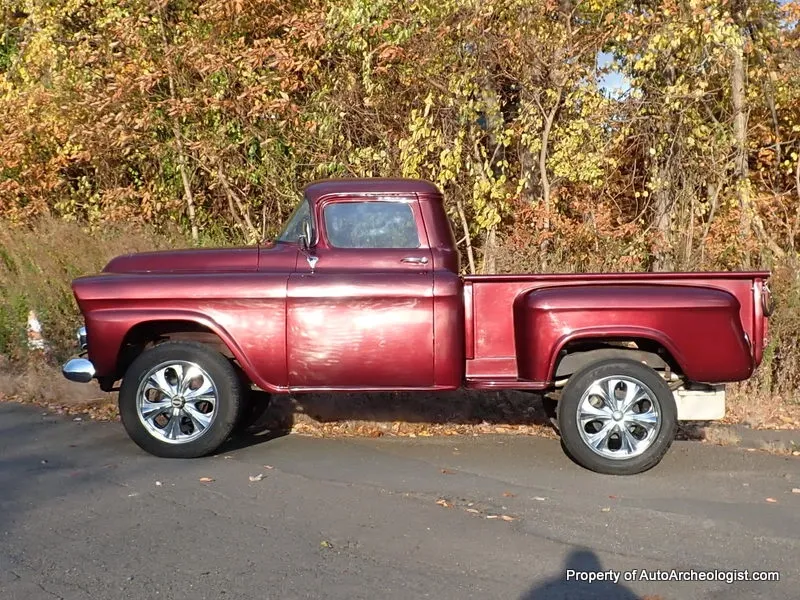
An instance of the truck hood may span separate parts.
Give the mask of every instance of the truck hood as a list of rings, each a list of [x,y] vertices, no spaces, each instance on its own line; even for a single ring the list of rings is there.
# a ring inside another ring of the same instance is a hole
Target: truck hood
[[[106,273],[161,273],[184,272],[233,272],[256,271],[258,267],[259,250],[255,247],[244,247],[240,248],[192,249],[137,253],[119,256],[111,260],[102,270]]]

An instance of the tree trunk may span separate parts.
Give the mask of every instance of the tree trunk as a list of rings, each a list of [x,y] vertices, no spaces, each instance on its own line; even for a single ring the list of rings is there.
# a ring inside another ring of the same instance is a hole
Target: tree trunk
[[[496,226],[491,226],[486,233],[486,238],[484,246],[484,250],[482,270],[483,274],[491,274],[496,273]]]
[[[537,160],[534,154],[528,148],[521,145],[519,152],[520,176],[526,180],[520,192],[520,196],[523,201],[527,203],[533,203],[536,198],[535,190],[539,187],[540,183],[538,175],[537,164]]]
[[[733,126],[736,151],[736,158],[735,162],[737,185],[737,192],[741,211],[740,230],[743,237],[748,238],[752,233],[754,228],[759,238],[770,250],[777,257],[783,257],[785,253],[766,230],[760,216],[751,205],[748,166],[747,137],[746,75],[746,67],[744,57],[744,38],[741,32],[733,51],[732,84],[732,102],[734,110],[734,121]],[[745,255],[743,267],[750,268],[750,257]]]
[[[671,246],[670,242],[671,208],[670,196],[671,188],[667,182],[671,182],[669,170],[665,165],[658,168],[660,188],[653,194],[655,203],[654,209],[653,224],[659,235],[658,248],[654,255],[653,271],[669,271],[673,267],[669,250]]]
[[[183,144],[180,123],[177,117],[171,117],[172,127],[175,139],[179,170],[184,192],[184,198],[187,208],[187,216],[190,224],[192,240],[196,243],[200,237],[196,219],[195,203],[188,174],[187,162]],[[159,3],[159,17],[160,29],[165,55],[169,54],[169,45],[164,18],[163,8]],[[168,59],[168,82],[170,98],[174,103],[177,97],[174,80],[172,60]]]
[[[543,130],[541,140],[541,146],[539,154],[539,172],[542,189],[545,217],[544,229],[549,231],[550,225],[551,195],[551,184],[547,170],[547,163],[549,148],[549,140],[551,131],[556,117],[562,103],[564,90],[563,86],[559,88],[556,100],[554,104],[548,112],[544,114]]]
[[[221,161],[217,163],[217,175],[222,185],[229,200],[229,204],[231,211],[242,230],[248,242],[255,242],[258,238],[258,230],[253,224],[248,211],[240,197],[233,190],[223,170]],[[238,210],[241,218],[237,217],[236,209],[234,211],[234,203]]]
[[[709,211],[706,222],[700,242],[700,266],[703,267],[705,256],[705,244],[718,207],[718,201],[721,184],[717,182],[713,181],[708,183],[707,184],[707,198],[710,205]]]
[[[475,262],[473,252],[473,248],[471,242],[471,237],[469,231],[468,223],[464,212],[463,205],[459,199],[456,203],[457,210],[463,229],[469,267],[469,273],[473,275],[476,274]]]
[[[733,50],[732,83],[731,95],[733,107],[733,128],[735,148],[735,171],[737,195],[741,212],[740,223],[740,229],[742,236],[746,238],[750,236],[752,229],[751,208],[750,204],[747,141],[746,77],[744,55],[744,41],[741,34]]]
[[[184,152],[181,136],[180,127],[174,118],[173,127],[178,155],[179,168],[184,192],[184,197],[187,207],[187,216],[190,224],[192,240],[197,243],[199,237],[199,230],[196,221],[195,203],[188,174],[188,170],[186,164],[186,156]],[[170,89],[172,90],[173,87],[171,75],[170,78]]]

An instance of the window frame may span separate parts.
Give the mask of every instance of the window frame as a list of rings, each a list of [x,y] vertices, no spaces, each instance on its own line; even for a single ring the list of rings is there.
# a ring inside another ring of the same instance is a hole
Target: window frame
[[[314,208],[309,198],[304,195],[301,201],[300,201],[284,224],[282,230],[275,239],[276,242],[283,243],[289,243],[298,244],[298,238],[290,239],[281,239],[288,233],[290,224],[294,224],[293,222],[300,214],[304,205],[307,206],[307,217],[311,224],[312,236],[312,240],[308,240],[308,244],[313,244],[313,240],[316,236],[316,229],[314,214]],[[303,219],[302,219],[297,223],[302,223]]]
[[[325,244],[331,249],[351,251],[351,250],[366,251],[402,251],[417,250],[428,246],[420,227],[420,216],[419,208],[416,198],[405,196],[376,195],[375,196],[341,197],[330,198],[321,203],[319,218],[320,230],[324,232]],[[417,241],[416,246],[371,246],[367,247],[349,246],[337,246],[331,240],[325,212],[334,205],[351,204],[355,203],[384,204],[401,204],[407,206],[410,214]]]

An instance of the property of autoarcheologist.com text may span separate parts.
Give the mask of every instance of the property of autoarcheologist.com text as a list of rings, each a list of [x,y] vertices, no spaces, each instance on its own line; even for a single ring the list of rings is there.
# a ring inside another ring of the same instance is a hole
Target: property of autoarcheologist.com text
[[[642,581],[655,582],[723,582],[731,584],[738,582],[780,582],[780,573],[776,571],[732,570],[685,570],[671,569],[667,570],[635,569],[624,571],[607,570],[601,571],[586,571],[566,569],[566,581],[590,583],[599,582],[605,582],[616,583]]]

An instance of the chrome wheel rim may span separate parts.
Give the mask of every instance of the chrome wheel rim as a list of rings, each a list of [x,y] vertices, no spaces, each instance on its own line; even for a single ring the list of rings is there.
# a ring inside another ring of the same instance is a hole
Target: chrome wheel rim
[[[662,422],[662,411],[656,394],[643,382],[634,378],[625,376],[611,376],[596,380],[589,386],[582,396],[577,408],[577,424],[582,439],[586,446],[601,457],[616,460],[630,459],[640,455],[652,446],[660,431]]]
[[[137,412],[141,422],[150,434],[161,441],[173,444],[182,444],[196,440],[207,432],[215,420],[218,410],[218,391],[213,381],[206,371],[195,363],[173,360],[158,365],[149,370],[142,379],[137,391]]]

